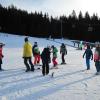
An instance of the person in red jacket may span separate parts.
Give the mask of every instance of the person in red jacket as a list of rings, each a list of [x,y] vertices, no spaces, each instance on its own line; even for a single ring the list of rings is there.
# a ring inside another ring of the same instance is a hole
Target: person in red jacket
[[[1,65],[2,63],[2,58],[4,57],[2,53],[2,47],[5,45],[1,43],[0,44],[0,72],[2,69]]]
[[[94,59],[96,70],[96,72],[97,70],[96,75],[100,75],[100,43],[98,41],[97,43],[96,41],[95,46]]]

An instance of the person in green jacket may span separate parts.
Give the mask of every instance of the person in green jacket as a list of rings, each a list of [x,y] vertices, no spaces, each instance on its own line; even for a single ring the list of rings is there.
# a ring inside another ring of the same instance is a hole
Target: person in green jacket
[[[53,54],[53,59],[52,60],[54,68],[55,67],[57,66],[58,62],[56,61],[57,57],[57,52],[58,52],[57,48],[53,45],[52,47],[53,51],[52,50]]]
[[[31,43],[30,44],[27,37],[25,38],[25,43],[23,48],[23,59],[24,59],[24,63],[26,67],[26,72],[30,71],[31,70],[31,71],[34,71],[34,65],[32,63],[31,59],[32,59],[32,46]],[[30,63],[28,64],[28,62]],[[31,68],[30,68],[31,65]],[[30,65],[29,65],[30,64]]]

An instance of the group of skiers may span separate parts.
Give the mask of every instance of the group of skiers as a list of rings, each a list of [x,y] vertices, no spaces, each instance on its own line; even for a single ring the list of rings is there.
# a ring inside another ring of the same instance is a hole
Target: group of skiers
[[[40,58],[42,61],[42,72],[43,76],[46,75],[50,74],[49,73],[49,63],[51,63],[51,52],[52,54],[52,58],[53,68],[58,68],[57,64],[58,66],[57,57],[58,50],[53,44],[50,48],[50,46],[45,47],[41,53],[40,52],[37,42],[36,41],[32,47],[32,44],[29,42],[28,37],[27,37],[24,39],[25,43],[23,49],[23,55],[24,63],[26,67],[26,72],[31,71],[35,72],[33,71],[35,70],[34,66],[36,65],[39,65],[40,63]],[[97,70],[96,75],[99,75],[100,73],[100,43],[98,42],[96,42],[95,45],[95,50],[94,55],[91,49],[89,44],[87,44],[87,47],[83,55],[83,59],[85,55],[86,60],[87,70],[90,70],[90,59],[92,60],[94,59],[96,70],[96,72]],[[66,47],[64,43],[62,43],[60,47],[60,52],[62,60],[61,64],[66,64],[65,60],[64,56],[65,57],[66,54],[67,56],[67,51]],[[2,70],[1,63],[2,65],[2,58],[4,57],[2,53],[2,51],[4,44],[0,43],[0,70]],[[32,55],[34,58],[34,60],[32,60]]]
[[[40,55],[40,51],[37,43],[36,41],[33,46],[31,44],[28,40],[27,36],[25,39],[25,42],[23,50],[23,55],[24,63],[26,67],[26,72],[30,71],[34,71],[35,70],[34,66],[37,65],[41,64],[40,63],[40,58],[42,61],[42,74],[45,75],[49,74],[49,63],[51,63],[51,52],[53,55],[52,61],[53,65],[53,68],[58,68],[57,65],[58,65],[57,58],[57,54],[58,50],[53,44],[50,48],[50,46],[45,47]],[[67,53],[67,50],[65,45],[64,44],[63,42],[60,48],[60,52],[62,55],[62,63],[60,64],[66,64],[65,61],[64,57]],[[34,57],[34,61],[32,63],[32,55]]]

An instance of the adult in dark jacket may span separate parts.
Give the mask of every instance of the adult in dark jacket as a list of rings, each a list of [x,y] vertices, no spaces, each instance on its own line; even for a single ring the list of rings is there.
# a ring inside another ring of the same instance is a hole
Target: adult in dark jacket
[[[62,63],[60,64],[66,64],[64,57],[66,54],[67,56],[67,51],[66,47],[64,43],[63,42],[60,48],[60,54],[62,54]]]
[[[86,56],[86,60],[87,70],[90,70],[90,59],[93,60],[93,54],[92,50],[91,50],[89,45],[87,45],[87,49],[85,51],[83,55],[83,59],[85,55]]]
[[[41,55],[42,63],[42,72],[43,76],[49,74],[49,62],[50,52],[48,48],[44,48],[44,50],[43,50]]]

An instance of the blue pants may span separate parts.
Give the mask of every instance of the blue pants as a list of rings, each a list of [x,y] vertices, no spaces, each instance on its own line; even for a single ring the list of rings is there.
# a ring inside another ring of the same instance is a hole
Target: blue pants
[[[86,59],[87,70],[91,69],[90,68],[90,59]]]

